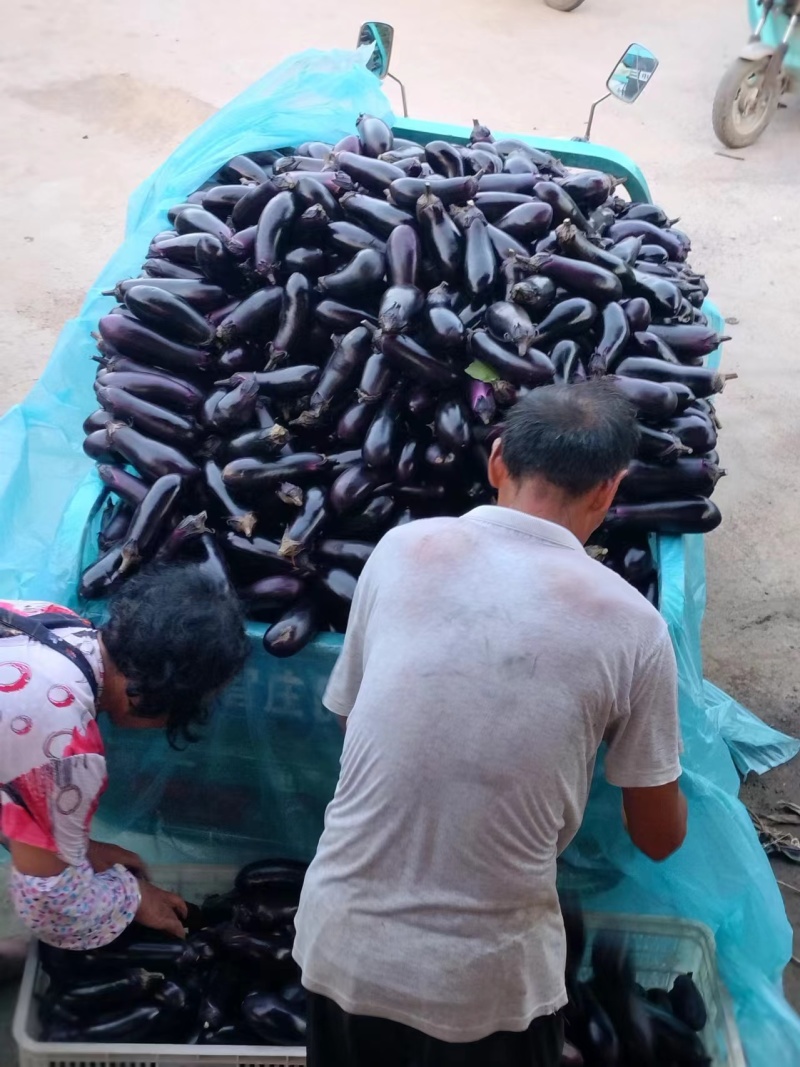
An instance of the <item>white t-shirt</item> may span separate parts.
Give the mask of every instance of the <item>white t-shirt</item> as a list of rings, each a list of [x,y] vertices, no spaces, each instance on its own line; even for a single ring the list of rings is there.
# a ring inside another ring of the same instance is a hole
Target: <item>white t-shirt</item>
[[[582,819],[598,746],[607,739],[606,777],[614,785],[627,787],[664,785],[680,776],[675,659],[666,626],[658,612],[624,580],[587,556],[578,540],[565,528],[514,510],[484,505],[463,517],[421,520],[392,531],[381,540],[358,584],[344,646],[323,700],[330,711],[349,717],[336,793],[327,810],[323,835],[307,875],[296,923],[295,953],[307,989],[329,997],[347,1012],[395,1020],[444,1041],[469,1042],[500,1030],[523,1031],[533,1019],[564,1006],[565,939],[556,891],[556,858],[576,833]]]

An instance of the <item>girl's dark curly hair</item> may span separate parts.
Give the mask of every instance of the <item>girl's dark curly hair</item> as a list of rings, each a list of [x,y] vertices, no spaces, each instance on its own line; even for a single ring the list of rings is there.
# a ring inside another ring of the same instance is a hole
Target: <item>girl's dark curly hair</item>
[[[199,739],[194,729],[207,723],[211,699],[241,670],[248,652],[243,613],[235,592],[223,588],[194,563],[152,564],[131,577],[110,600],[108,622],[100,629],[107,653],[128,682],[127,693],[134,703],[135,714],[146,719],[167,715],[167,736],[172,747]]]

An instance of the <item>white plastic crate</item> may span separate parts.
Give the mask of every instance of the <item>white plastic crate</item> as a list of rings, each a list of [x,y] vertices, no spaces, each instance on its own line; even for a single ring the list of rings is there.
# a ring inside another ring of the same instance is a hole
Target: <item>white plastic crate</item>
[[[702,924],[682,919],[589,913],[586,917],[589,941],[598,929],[611,929],[626,932],[636,959],[638,980],[644,985],[669,988],[677,975],[691,971],[708,1007],[709,1021],[702,1035],[714,1067],[747,1067],[733,1016],[731,1003],[718,975],[713,934]],[[304,1048],[193,1046],[158,1044],[117,1044],[104,1047],[94,1044],[59,1044],[39,1042],[39,1025],[35,994],[43,989],[47,980],[39,968],[35,945],[28,958],[13,1022],[13,1034],[19,1048],[19,1067],[306,1067]],[[236,867],[184,865],[153,868],[154,882],[182,894],[186,899],[198,901],[208,894],[230,888]]]

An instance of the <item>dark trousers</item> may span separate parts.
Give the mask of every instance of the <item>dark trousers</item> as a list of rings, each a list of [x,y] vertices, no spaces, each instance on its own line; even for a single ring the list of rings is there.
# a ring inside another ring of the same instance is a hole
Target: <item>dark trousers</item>
[[[403,1024],[375,1017],[350,1015],[329,999],[320,995],[308,993],[307,1067],[559,1067],[563,1042],[563,1025],[559,1016],[552,1015],[536,1019],[525,1032],[499,1032],[472,1043],[449,1043],[432,1038]]]

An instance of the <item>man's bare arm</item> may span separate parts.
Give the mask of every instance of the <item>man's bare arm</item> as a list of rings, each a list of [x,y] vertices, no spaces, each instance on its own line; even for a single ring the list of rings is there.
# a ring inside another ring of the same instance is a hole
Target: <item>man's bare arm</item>
[[[629,788],[623,788],[623,806],[627,830],[635,846],[651,859],[658,861],[664,860],[678,849],[685,839],[687,827],[687,807],[686,800],[677,780],[662,786]]]

